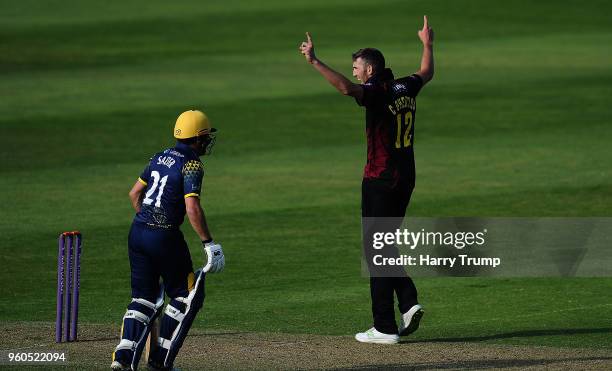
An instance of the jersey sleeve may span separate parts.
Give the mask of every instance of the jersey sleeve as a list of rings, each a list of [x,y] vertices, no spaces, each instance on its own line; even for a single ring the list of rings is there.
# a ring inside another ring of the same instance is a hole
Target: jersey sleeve
[[[182,170],[183,178],[183,190],[185,198],[192,197],[199,197],[201,193],[202,184],[203,176],[203,165],[201,161],[195,160],[188,160],[184,165]]]
[[[381,87],[374,84],[361,84],[363,91],[363,96],[359,100],[356,96],[355,99],[359,106],[374,106],[383,103],[384,99],[384,92]]]
[[[407,87],[409,95],[413,97],[416,97],[420,91],[423,86],[423,81],[421,77],[417,74],[412,74],[412,75],[399,79],[398,81],[405,85]]]
[[[146,186],[147,186],[149,182],[150,172],[150,164],[149,162],[140,175],[138,179],[139,182]]]

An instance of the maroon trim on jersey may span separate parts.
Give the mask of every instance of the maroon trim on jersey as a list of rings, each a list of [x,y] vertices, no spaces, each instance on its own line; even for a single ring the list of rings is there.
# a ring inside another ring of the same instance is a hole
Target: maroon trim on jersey
[[[394,141],[397,136],[396,113],[388,109],[389,105],[400,96],[416,97],[422,85],[422,81],[418,75],[412,75],[394,81],[392,71],[386,68],[381,74],[374,76],[362,85],[363,95],[361,99],[355,101],[360,105],[366,107],[367,162],[364,169],[364,179],[386,179],[396,183],[402,179],[414,182],[415,175],[413,146],[396,151]],[[392,91],[398,83],[404,86]]]
[[[391,134],[388,126],[382,125],[374,125],[366,128],[367,146],[367,161],[364,170],[364,179],[381,178],[390,178],[397,180],[399,176],[398,172],[395,168],[392,172],[390,166],[391,156],[389,151]]]

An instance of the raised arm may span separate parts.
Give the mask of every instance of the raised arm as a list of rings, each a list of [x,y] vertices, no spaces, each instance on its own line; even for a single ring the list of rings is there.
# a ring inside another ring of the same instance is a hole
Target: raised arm
[[[352,82],[342,74],[330,68],[316,57],[311,36],[308,32],[306,34],[307,40],[301,43],[299,48],[301,52],[305,57],[308,63],[312,64],[315,69],[333,86],[342,94],[354,97],[358,99],[361,99],[363,95],[363,88],[358,84]]]
[[[423,80],[423,84],[425,84],[433,78],[434,74],[434,62],[433,49],[434,33],[433,29],[429,27],[427,16],[424,16],[424,24],[422,29],[418,31],[418,38],[422,41],[423,45],[423,52],[421,60],[421,65],[419,71],[416,72],[421,78]]]

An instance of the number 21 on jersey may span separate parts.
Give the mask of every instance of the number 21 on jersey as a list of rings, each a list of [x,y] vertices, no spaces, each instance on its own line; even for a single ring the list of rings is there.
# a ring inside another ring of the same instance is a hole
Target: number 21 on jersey
[[[409,111],[405,113],[400,113],[396,115],[397,125],[397,135],[395,144],[395,148],[406,148],[410,146],[412,141],[412,136],[411,131],[413,123],[413,112]]]
[[[152,204],[154,200],[151,198],[157,189],[159,184],[159,190],[156,198],[155,199],[155,206],[159,208],[161,205],[161,198],[169,175],[162,177],[160,182],[160,173],[157,171],[152,171],[151,176],[153,179],[153,184],[149,190],[146,194],[143,200],[143,204],[148,205]]]

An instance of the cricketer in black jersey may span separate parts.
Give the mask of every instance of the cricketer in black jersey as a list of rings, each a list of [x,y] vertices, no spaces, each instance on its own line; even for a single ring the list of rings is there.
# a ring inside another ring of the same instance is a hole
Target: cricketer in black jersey
[[[420,69],[413,75],[395,80],[391,70],[385,68],[385,61],[381,52],[372,48],[362,49],[353,54],[353,76],[363,84],[355,84],[316,57],[311,36],[307,33],[307,40],[301,43],[299,49],[306,59],[324,78],[342,94],[354,97],[358,103],[366,108],[367,159],[362,184],[362,217],[369,218],[404,217],[415,183],[414,146],[414,128],[416,109],[416,96],[424,85],[433,78],[434,71],[433,52],[433,32],[425,15],[424,24],[418,35],[423,44],[423,50]],[[411,279],[403,272],[391,277],[381,277],[373,273],[370,265],[370,286],[374,327],[355,335],[357,341],[371,343],[398,343],[400,335],[407,335],[417,330],[423,311],[417,300],[417,290]],[[402,315],[399,329],[395,320],[394,305],[394,292],[398,298],[398,305]],[[364,222],[364,246],[367,246],[366,229]]]

